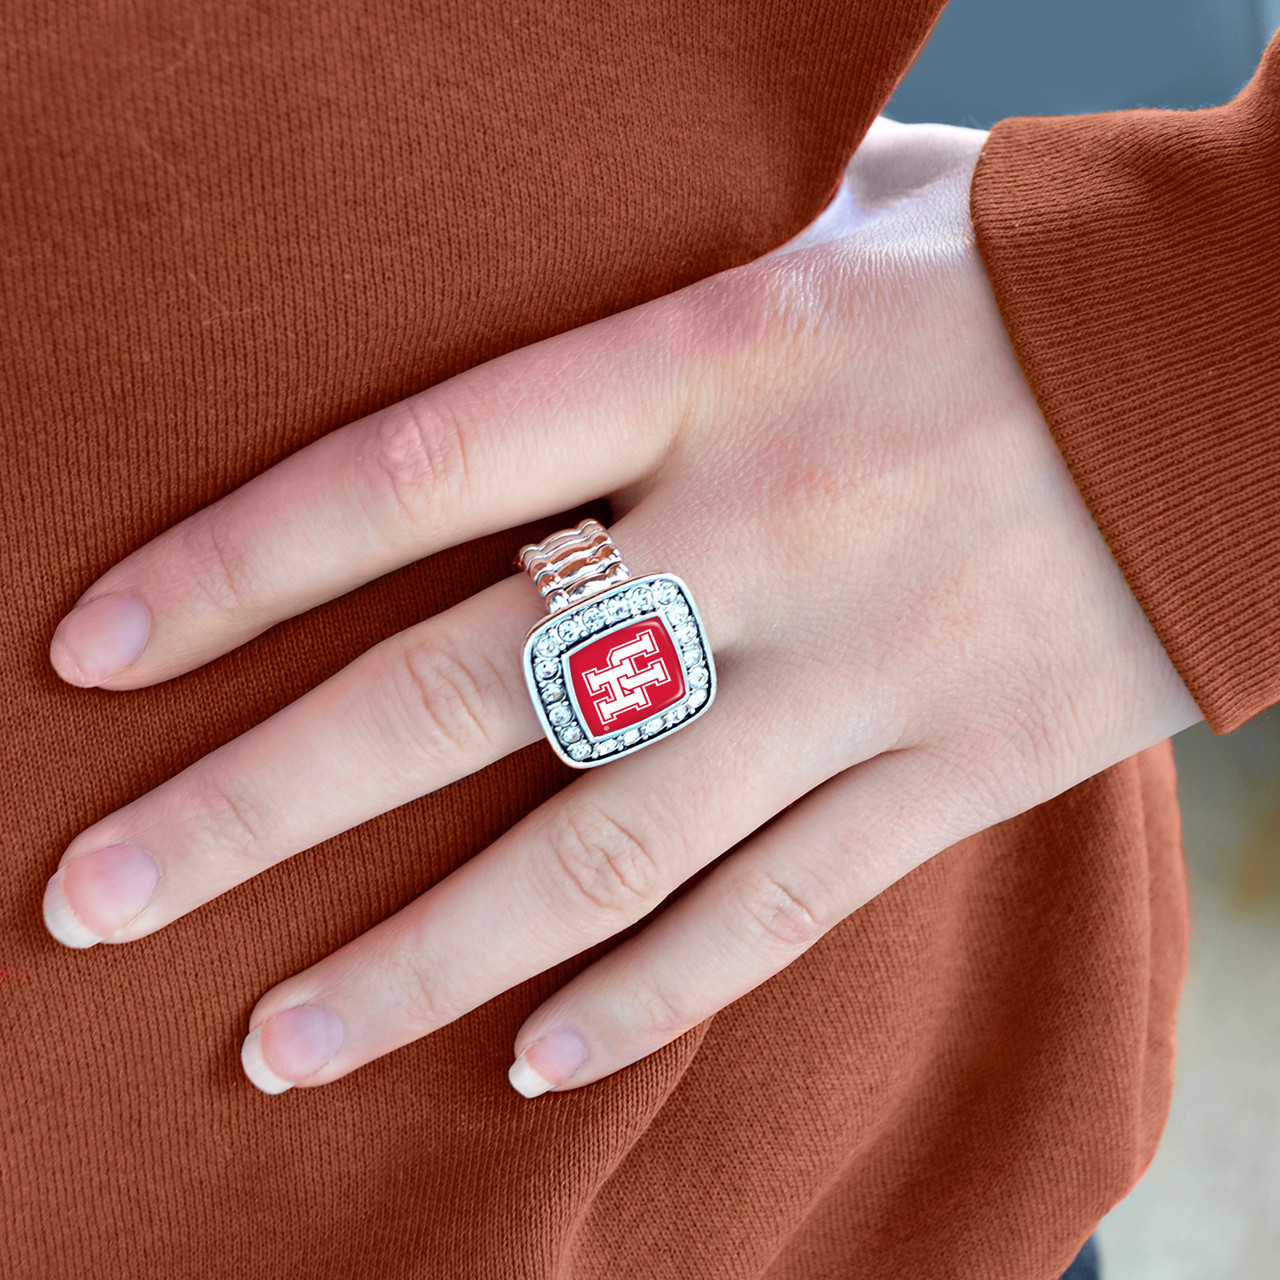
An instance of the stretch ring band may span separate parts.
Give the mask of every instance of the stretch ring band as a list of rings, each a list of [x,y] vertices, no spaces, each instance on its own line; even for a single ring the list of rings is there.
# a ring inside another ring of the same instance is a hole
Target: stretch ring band
[[[552,535],[540,543],[526,545],[519,553],[519,564],[538,586],[550,613],[554,614],[629,578],[631,572],[622,564],[621,555],[607,531],[598,521],[588,518],[575,527]]]
[[[609,534],[597,520],[587,520],[520,549],[517,564],[534,580],[549,612],[526,636],[522,663],[533,702],[546,736],[563,761],[575,768],[588,768],[614,760],[650,744],[691,723],[709,707],[716,691],[714,665],[703,625],[684,581],[668,573],[632,578]]]

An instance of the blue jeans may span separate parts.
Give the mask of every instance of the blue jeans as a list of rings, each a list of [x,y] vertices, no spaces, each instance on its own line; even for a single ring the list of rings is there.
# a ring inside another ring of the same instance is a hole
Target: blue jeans
[[[1098,1238],[1095,1232],[1086,1242],[1059,1280],[1100,1280],[1099,1260],[1100,1256]]]

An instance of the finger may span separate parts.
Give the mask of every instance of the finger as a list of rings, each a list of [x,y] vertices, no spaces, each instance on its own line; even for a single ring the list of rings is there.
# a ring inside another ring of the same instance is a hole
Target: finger
[[[516,575],[379,644],[292,704],[78,835],[67,848],[45,894],[45,923],[56,939],[75,947],[142,938],[274,864],[388,810],[460,779],[542,736],[522,669],[523,638],[544,615],[537,591],[524,575]],[[715,593],[709,593],[701,613],[718,655],[731,656],[738,642],[736,620]],[[622,545],[654,556],[654,518],[643,505],[614,527]]]
[[[639,933],[582,972],[530,1016],[517,1035],[510,1083],[526,1096],[588,1084],[643,1058],[700,1023],[795,961],[831,928],[928,858],[962,838],[967,830],[958,816],[964,811],[935,760],[921,751],[885,753],[829,780],[756,835]]]
[[[511,577],[421,624],[383,641],[294,703],[83,832],[69,845],[45,895],[45,921],[55,937],[72,947],[133,940],[149,934],[281,860],[403,803],[450,783],[542,736],[521,669],[521,638],[542,613],[536,593],[525,577]]]
[[[252,1080],[271,1093],[297,1083],[320,1085],[442,1026],[494,996],[609,937],[643,917],[678,885],[815,783],[822,752],[809,757],[767,727],[778,706],[773,689],[748,691],[727,672],[712,719],[697,722],[664,744],[582,777],[408,907],[335,953],[265,994],[252,1013],[243,1061]]]
[[[155,538],[111,568],[87,589],[51,640],[50,659],[58,675],[74,684],[128,690],[171,678],[234,648],[274,624],[434,551],[578,505],[639,481],[661,458],[679,416],[675,379],[666,376],[662,343],[645,339],[644,331],[661,332],[651,308],[613,316],[496,358],[321,438]]]

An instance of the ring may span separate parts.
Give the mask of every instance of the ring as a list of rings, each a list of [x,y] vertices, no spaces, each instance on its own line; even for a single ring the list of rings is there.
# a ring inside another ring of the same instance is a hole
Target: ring
[[[639,750],[688,725],[710,707],[716,686],[714,666],[704,627],[685,583],[673,574],[655,574],[633,579],[604,526],[589,518],[574,528],[558,531],[541,542],[522,546],[517,562],[540,589],[550,614],[532,628],[525,639],[523,669],[541,725],[560,758],[573,768],[591,768]]]

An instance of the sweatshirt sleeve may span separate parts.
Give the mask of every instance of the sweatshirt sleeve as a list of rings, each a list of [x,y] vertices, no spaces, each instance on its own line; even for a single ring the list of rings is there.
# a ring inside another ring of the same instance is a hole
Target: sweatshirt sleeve
[[[1249,84],[1228,104],[1190,111],[1140,109],[1082,116],[1009,118],[996,124],[984,146],[970,193],[976,241],[1017,357],[1100,532],[1211,728],[1223,734],[1280,700],[1280,33],[1276,34]]]

